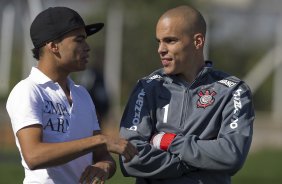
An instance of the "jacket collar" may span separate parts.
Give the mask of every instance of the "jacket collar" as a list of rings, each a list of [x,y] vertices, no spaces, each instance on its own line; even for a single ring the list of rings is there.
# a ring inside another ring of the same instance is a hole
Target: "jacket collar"
[[[184,85],[186,87],[190,87],[191,85],[205,77],[207,73],[211,71],[213,66],[213,62],[208,60],[206,62],[205,60],[205,65],[203,67],[197,75],[194,81],[195,82],[189,83],[186,81],[185,81],[176,75],[166,75],[163,70],[162,68],[161,72],[164,77],[164,80],[168,83],[175,83],[180,85]]]

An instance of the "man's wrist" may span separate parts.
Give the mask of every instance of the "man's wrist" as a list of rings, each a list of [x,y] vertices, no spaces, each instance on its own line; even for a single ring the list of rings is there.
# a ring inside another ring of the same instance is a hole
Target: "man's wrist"
[[[160,132],[162,133],[155,134],[152,138],[151,143],[155,148],[160,149],[166,151],[167,151],[167,150],[174,138],[175,138],[176,134],[172,133],[168,133]]]
[[[105,162],[108,166],[107,165],[108,178],[107,179],[111,178],[115,173],[116,171],[116,163],[113,161],[102,161]]]

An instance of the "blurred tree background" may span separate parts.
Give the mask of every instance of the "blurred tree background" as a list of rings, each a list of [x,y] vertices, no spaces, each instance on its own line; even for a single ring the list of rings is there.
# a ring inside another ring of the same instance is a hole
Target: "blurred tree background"
[[[77,10],[85,20],[86,24],[97,22],[105,22],[105,29],[87,39],[91,47],[91,54],[89,66],[87,71],[74,74],[73,76],[76,81],[86,86],[93,83],[95,77],[87,75],[92,70],[100,71],[104,77],[112,75],[112,79],[117,79],[118,88],[110,89],[113,85],[106,85],[110,101],[110,110],[103,122],[105,133],[117,134],[121,113],[137,80],[149,74],[161,66],[157,50],[157,43],[155,37],[155,26],[160,15],[166,10],[179,5],[187,4],[192,5],[202,12],[208,23],[208,30],[206,48],[206,59],[214,61],[214,68],[227,72],[243,79],[247,79],[249,75],[270,51],[281,44],[279,34],[282,30],[282,14],[280,9],[282,1],[278,0],[271,0],[267,1],[261,0],[199,0],[195,1],[189,0],[142,0],[137,1],[127,0],[85,0],[81,1],[71,0],[0,0],[0,7],[0,87],[0,147],[0,160],[2,167],[7,168],[12,172],[17,172],[14,166],[18,161],[18,155],[15,151],[15,145],[10,123],[5,108],[5,103],[9,92],[15,84],[28,75],[31,67],[36,65],[36,61],[32,58],[31,53],[32,46],[29,35],[29,28],[31,21],[38,12],[51,6],[66,6]],[[260,166],[253,164],[258,160],[266,158],[270,155],[275,155],[271,158],[277,159],[278,152],[266,151],[276,149],[281,154],[282,146],[282,134],[281,119],[273,120],[273,111],[280,112],[273,102],[281,103],[281,98],[276,97],[281,93],[274,93],[274,89],[282,82],[277,83],[277,76],[273,71],[281,71],[281,60],[274,60],[281,55],[274,53],[261,73],[256,74],[258,79],[265,74],[266,76],[263,81],[250,80],[249,86],[259,85],[254,91],[254,101],[257,117],[255,123],[254,138],[252,146],[250,164],[242,173],[240,178],[236,178],[237,183],[258,183],[258,180],[252,180],[254,173],[250,172],[248,176],[249,171]],[[114,35],[121,30],[121,39],[115,48],[118,53],[111,62],[112,68],[121,71],[116,76],[111,72],[107,72],[108,54],[107,49],[117,43],[115,36],[109,38],[109,34]],[[110,16],[111,11],[118,11],[121,17],[114,17],[111,23]],[[116,21],[121,21],[121,27],[110,26]],[[274,183],[281,179],[276,173]],[[114,66],[115,62],[119,63],[120,70]],[[117,114],[114,108],[116,104],[118,107]],[[0,179],[0,183],[10,183],[5,181]],[[248,180],[243,181],[245,176]],[[276,161],[271,160],[270,164]],[[266,71],[270,71],[268,76]],[[117,92],[117,96],[112,95]]]
[[[237,76],[243,79],[275,43],[275,27],[270,29],[271,25],[276,26],[274,21],[269,27],[263,18],[267,17],[274,18],[277,13],[268,11],[256,10],[257,4],[267,4],[263,1],[255,2],[251,0],[243,1],[246,3],[232,3],[228,0],[227,1],[219,0],[212,2],[205,0],[193,1],[189,0],[167,1],[154,1],[148,0],[138,1],[123,0],[117,1],[121,6],[123,16],[121,52],[121,105],[124,105],[133,87],[138,79],[147,75],[157,68],[161,67],[157,50],[157,43],[155,39],[155,26],[158,19],[161,14],[168,9],[183,4],[189,4],[194,6],[202,12],[208,23],[208,54],[207,59],[213,60],[215,67]],[[31,56],[30,50],[32,46],[30,41],[29,34],[25,34],[31,22],[30,7],[29,3],[38,2],[38,0],[27,0],[21,1],[17,0],[9,1],[2,0],[0,4],[3,13],[4,8],[8,6],[14,6],[15,13],[13,42],[9,86],[9,90],[20,80],[25,77],[29,72],[30,67],[23,71],[26,63],[36,65],[36,61]],[[41,10],[51,6],[68,6],[75,9],[82,14],[87,23],[96,22],[105,22],[105,30],[88,39],[88,41],[92,47],[90,67],[100,67],[99,69],[103,70],[105,59],[105,46],[107,23],[107,17],[109,8],[113,2],[109,0],[97,0],[93,1],[87,0],[82,3],[78,3],[74,0],[70,1],[63,0],[59,1],[50,0],[41,2]],[[258,111],[271,111],[272,76],[270,75],[262,86],[254,94],[255,102],[255,106]],[[261,29],[254,27],[257,23],[269,28],[269,29]],[[7,93],[1,93],[2,102],[6,100]],[[25,51],[23,42],[29,42],[29,47]],[[77,76],[79,82],[79,79],[80,72]],[[23,57],[28,54],[30,57]],[[260,19],[255,15],[259,15]],[[236,21],[232,22],[234,18]],[[28,58],[29,61],[24,60]]]

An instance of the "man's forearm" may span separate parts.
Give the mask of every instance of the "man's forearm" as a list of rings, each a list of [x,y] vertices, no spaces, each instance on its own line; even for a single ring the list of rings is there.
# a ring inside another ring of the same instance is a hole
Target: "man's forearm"
[[[46,143],[41,141],[40,132],[40,128],[36,127],[31,127],[24,129],[20,130],[17,134],[24,158],[26,162],[31,170],[55,166],[66,163],[74,159],[86,154],[94,151],[104,146],[105,147],[106,142],[103,137],[99,135],[73,141],[68,142],[54,143]]]

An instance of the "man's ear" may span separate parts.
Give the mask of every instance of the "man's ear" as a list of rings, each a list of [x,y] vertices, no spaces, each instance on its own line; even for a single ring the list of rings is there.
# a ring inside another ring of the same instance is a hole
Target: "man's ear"
[[[196,49],[199,49],[204,47],[205,37],[202,35],[204,34],[198,33],[194,35],[194,44]]]
[[[54,42],[49,42],[46,44],[48,49],[52,52],[54,53],[58,53],[59,49],[58,48],[58,44]]]

